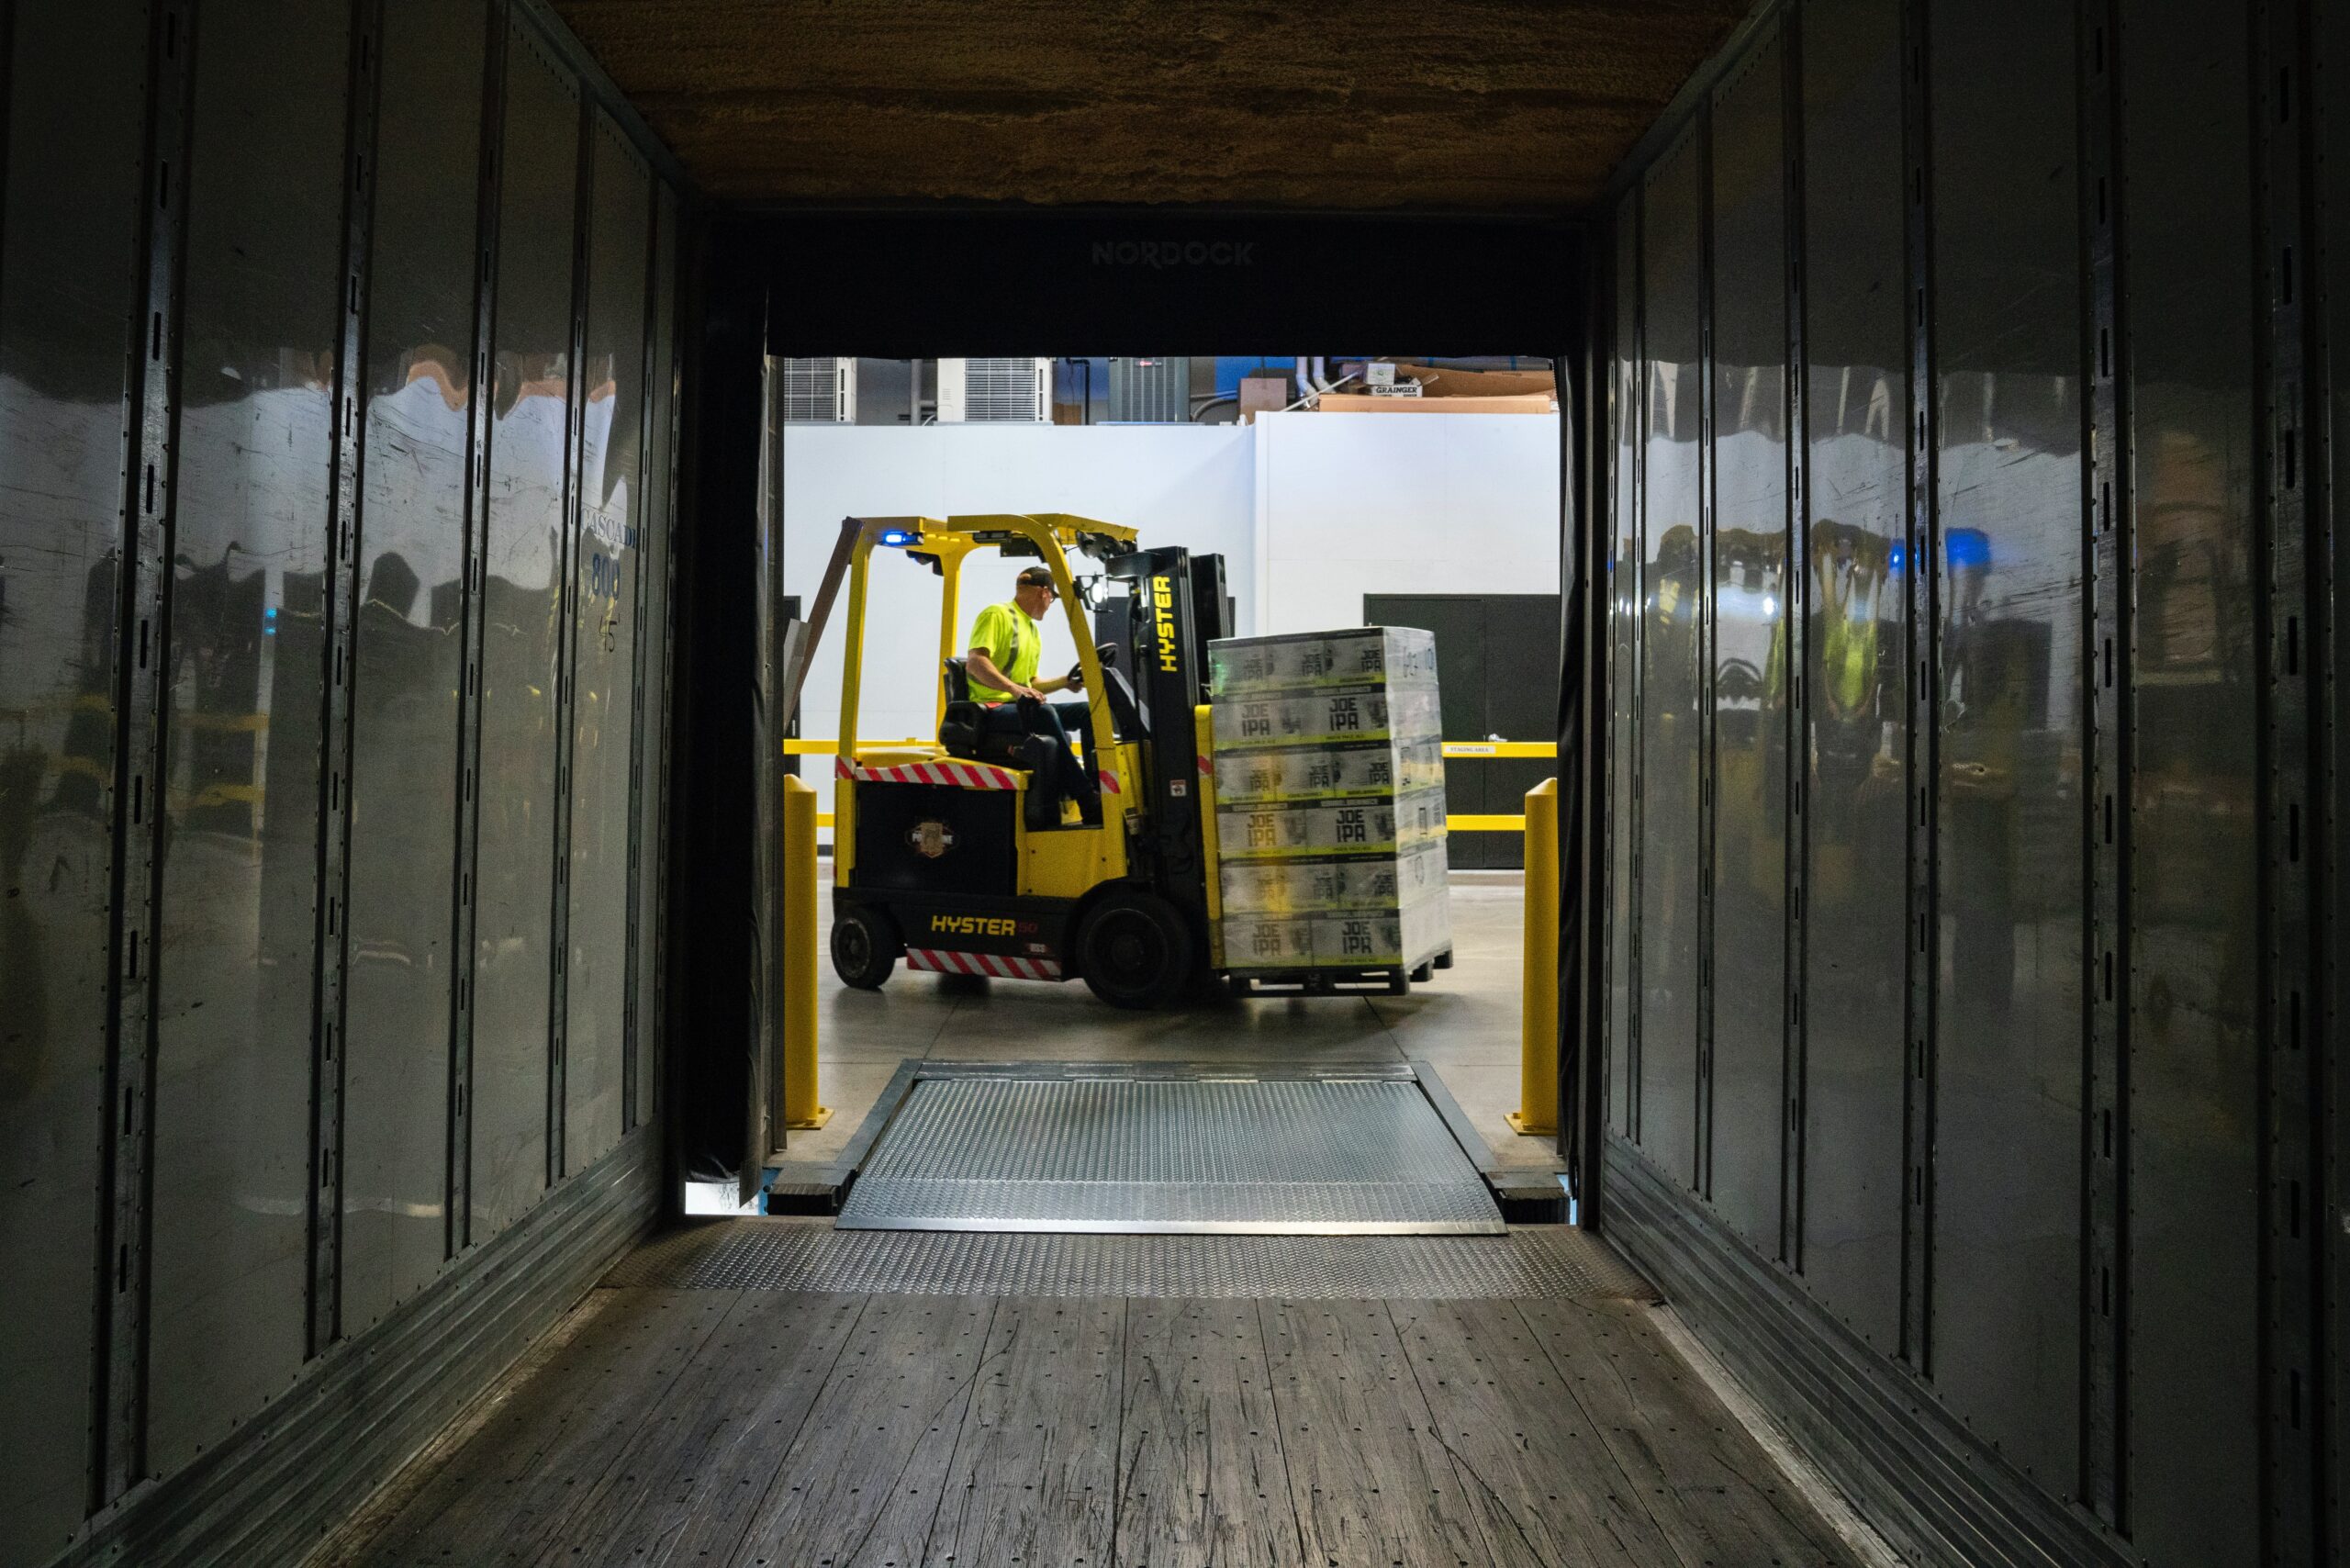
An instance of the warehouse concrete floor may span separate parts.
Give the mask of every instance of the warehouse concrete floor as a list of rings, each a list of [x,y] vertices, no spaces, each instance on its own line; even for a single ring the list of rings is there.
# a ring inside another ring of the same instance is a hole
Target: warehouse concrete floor
[[[1422,1061],[1431,1065],[1493,1150],[1509,1164],[1536,1163],[1554,1157],[1552,1139],[1516,1136],[1502,1118],[1519,1108],[1523,887],[1516,872],[1455,872],[1450,889],[1456,965],[1403,997],[1348,995],[1310,998],[1210,998],[1165,1013],[1127,1013],[1101,1002],[1082,984],[979,980],[898,970],[878,993],[848,990],[820,959],[819,1096],[833,1116],[822,1130],[788,1134],[788,1146],[770,1161],[790,1179],[829,1170],[903,1060],[1265,1063],[1315,1066]],[[820,897],[820,924],[829,931],[829,882]]]

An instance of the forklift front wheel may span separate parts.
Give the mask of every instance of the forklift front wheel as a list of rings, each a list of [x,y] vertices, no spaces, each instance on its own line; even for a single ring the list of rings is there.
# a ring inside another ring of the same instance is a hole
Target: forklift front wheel
[[[1192,964],[1192,938],[1181,914],[1166,900],[1141,890],[1120,890],[1106,894],[1087,912],[1077,932],[1075,946],[1081,977],[1099,998],[1113,1005],[1132,1009],[1161,1008],[1173,1000],[1190,979]]]
[[[890,975],[902,945],[887,915],[860,908],[850,908],[835,913],[830,942],[832,962],[841,980],[852,989],[878,990]]]

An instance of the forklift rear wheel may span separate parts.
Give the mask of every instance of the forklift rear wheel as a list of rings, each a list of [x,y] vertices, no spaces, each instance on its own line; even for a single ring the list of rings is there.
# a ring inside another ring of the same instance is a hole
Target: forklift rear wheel
[[[829,944],[834,966],[841,980],[850,988],[878,991],[891,974],[901,946],[894,927],[884,913],[853,907],[836,913]]]
[[[1192,958],[1192,936],[1181,915],[1167,901],[1142,890],[1123,890],[1107,893],[1087,912],[1077,932],[1075,946],[1081,977],[1099,998],[1116,1006],[1134,1009],[1161,1008],[1175,998],[1190,976]]]

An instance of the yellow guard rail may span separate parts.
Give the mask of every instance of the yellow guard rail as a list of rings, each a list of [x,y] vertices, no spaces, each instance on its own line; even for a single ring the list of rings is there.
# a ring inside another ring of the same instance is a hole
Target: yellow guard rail
[[[1528,759],[1555,757],[1556,743],[1505,742],[1444,742],[1443,756],[1458,759],[1494,758]],[[1524,832],[1528,824],[1524,815],[1464,813],[1449,817],[1448,832]],[[783,742],[785,754],[790,756],[835,756],[838,746],[837,740],[793,737]],[[918,746],[927,743],[913,737],[896,741],[870,743],[881,746]],[[832,813],[820,813],[818,826],[833,826]]]
[[[1554,777],[1536,786],[1525,798],[1526,814],[1520,1109],[1505,1118],[1520,1135],[1554,1135],[1558,1132],[1557,1026],[1559,852],[1557,781]]]

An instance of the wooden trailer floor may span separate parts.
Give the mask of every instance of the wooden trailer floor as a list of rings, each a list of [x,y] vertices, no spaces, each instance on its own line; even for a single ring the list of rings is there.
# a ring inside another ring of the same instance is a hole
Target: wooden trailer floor
[[[807,1222],[739,1220],[655,1240],[598,1291],[313,1560],[330,1564],[691,1564],[720,1568],[1399,1568],[1496,1563],[1581,1568],[1842,1568],[1857,1561],[1657,1330],[1647,1292],[1596,1241],[1575,1232],[1522,1230],[1504,1238],[966,1238],[845,1243],[923,1248],[906,1294],[767,1288],[775,1242],[817,1242]],[[1057,1294],[948,1294],[958,1277]],[[1134,1294],[1167,1280],[1205,1295]],[[1238,1294],[1270,1283],[1315,1294]]]

